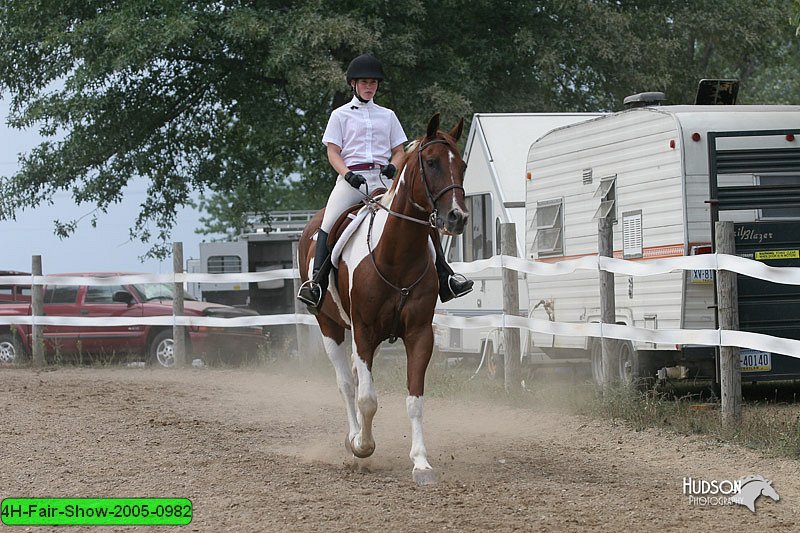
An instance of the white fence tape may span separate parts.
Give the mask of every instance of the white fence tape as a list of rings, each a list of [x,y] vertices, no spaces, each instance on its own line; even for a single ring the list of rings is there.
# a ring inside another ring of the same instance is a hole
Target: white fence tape
[[[475,317],[464,317],[436,314],[433,323],[438,327],[464,329],[513,327],[553,335],[602,337],[662,344],[724,346],[737,346],[800,357],[800,341],[747,332],[724,330],[657,330],[612,324],[586,323],[564,323],[507,315],[490,315]],[[595,256],[590,256],[552,263],[534,262],[514,257],[498,255],[489,259],[451,264],[453,269],[466,275],[492,268],[507,268],[531,275],[556,276],[583,270],[604,270],[622,275],[641,276],[656,275],[678,270],[725,270],[781,284],[800,285],[800,267],[771,267],[760,262],[725,254],[707,254],[645,261],[634,261]],[[289,314],[228,318],[184,316],[132,317],[113,317],[3,316],[0,304],[0,324],[79,326],[123,326],[127,325],[237,327],[296,324],[317,325],[316,318],[306,314]],[[299,278],[297,269],[282,269],[265,272],[222,274],[186,273],[176,274],[121,274],[117,276],[0,276],[0,284],[112,285],[150,283],[215,283],[256,282]]]
[[[661,274],[679,270],[725,270],[781,284],[800,285],[800,267],[772,267],[757,261],[725,254],[706,254],[642,261],[636,261],[596,256],[590,256],[551,263],[530,261],[512,256],[497,255],[485,260],[451,263],[452,269],[466,275],[492,268],[506,268],[528,274],[542,276],[554,276],[572,273],[578,270],[604,270],[622,275],[641,276]],[[222,283],[255,282],[299,278],[299,271],[295,269],[281,269],[263,272],[216,274],[199,273],[127,274],[108,276],[0,276],[0,284],[110,285],[144,283]]]

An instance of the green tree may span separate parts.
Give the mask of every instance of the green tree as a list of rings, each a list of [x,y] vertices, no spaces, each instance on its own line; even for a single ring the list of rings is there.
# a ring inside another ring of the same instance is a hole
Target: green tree
[[[24,156],[20,171],[0,182],[0,218],[13,218],[17,210],[50,201],[55,191],[68,190],[77,202],[96,206],[100,217],[111,204],[122,201],[121,190],[134,176],[148,180],[148,196],[131,228],[132,237],[154,244],[151,255],[163,254],[177,208],[190,202],[193,191],[203,192],[207,227],[233,227],[244,211],[266,212],[289,207],[321,207],[334,180],[319,139],[331,110],[349,97],[343,73],[349,59],[366,50],[383,60],[388,77],[377,99],[397,112],[409,136],[419,135],[432,112],[441,111],[445,124],[478,112],[590,111],[619,109],[623,96],[644,90],[665,90],[671,103],[690,103],[700,77],[737,77],[743,80],[743,102],[751,81],[783,83],[781,102],[799,95],[795,74],[780,67],[797,45],[787,11],[769,0],[628,0],[547,0],[536,2],[501,0],[396,0],[392,2],[237,0],[195,1],[177,0],[0,0],[0,90],[11,94],[11,126],[36,127],[51,139]],[[74,231],[76,221],[57,221],[56,230],[65,236]],[[286,176],[302,175],[300,184],[287,185]],[[776,92],[763,88],[758,95],[778,99]]]

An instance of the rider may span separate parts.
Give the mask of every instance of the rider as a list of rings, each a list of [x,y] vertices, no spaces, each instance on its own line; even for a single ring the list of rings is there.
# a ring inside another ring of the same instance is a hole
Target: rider
[[[332,112],[322,139],[326,146],[329,163],[338,174],[337,182],[329,197],[321,226],[317,233],[317,241],[312,278],[301,286],[297,298],[309,306],[312,311],[321,307],[328,284],[331,265],[327,241],[328,235],[336,221],[345,210],[363,200],[366,190],[372,191],[383,186],[383,176],[391,181],[404,154],[403,144],[407,138],[393,110],[375,104],[373,99],[384,76],[382,65],[372,54],[362,54],[351,61],[346,72],[346,79],[353,92],[352,100]],[[442,302],[465,295],[471,290],[474,282],[454,273],[445,260],[437,230],[433,228],[432,235],[436,251],[436,266],[440,282],[439,296]]]

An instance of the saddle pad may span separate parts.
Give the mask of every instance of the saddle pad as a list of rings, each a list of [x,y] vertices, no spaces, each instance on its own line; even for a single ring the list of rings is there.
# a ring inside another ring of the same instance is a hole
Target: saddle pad
[[[337,239],[331,254],[331,263],[334,268],[338,268],[338,263],[340,259],[343,248],[349,240],[352,235],[368,215],[370,211],[365,205],[356,214],[350,213],[347,217],[354,217],[352,221],[347,225]]]

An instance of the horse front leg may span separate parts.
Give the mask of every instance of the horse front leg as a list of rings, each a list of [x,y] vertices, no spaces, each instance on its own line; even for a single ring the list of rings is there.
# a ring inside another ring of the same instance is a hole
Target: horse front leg
[[[351,370],[348,362],[348,358],[344,348],[344,335],[342,335],[342,340],[338,342],[331,338],[323,336],[323,343],[327,354],[335,370],[338,388],[341,396],[344,402],[348,421],[348,433],[345,439],[346,448],[350,451],[350,444],[353,438],[359,433],[360,429],[356,413],[356,409],[354,400],[355,394],[355,387]]]
[[[359,458],[365,458],[371,456],[376,448],[373,433],[373,420],[378,408],[377,396],[374,386],[371,369],[375,354],[377,350],[377,346],[365,339],[359,332],[354,330],[353,337],[353,372],[357,387],[355,402],[357,407],[357,414],[360,430],[351,440],[352,454]]]
[[[428,461],[426,447],[424,441],[422,420],[423,416],[425,375],[431,357],[433,346],[433,332],[429,323],[427,327],[423,327],[406,336],[405,341],[407,353],[407,375],[408,395],[406,399],[406,409],[411,424],[412,444],[409,456],[413,463],[412,477],[418,485],[429,485],[435,483],[436,479],[434,470]]]

